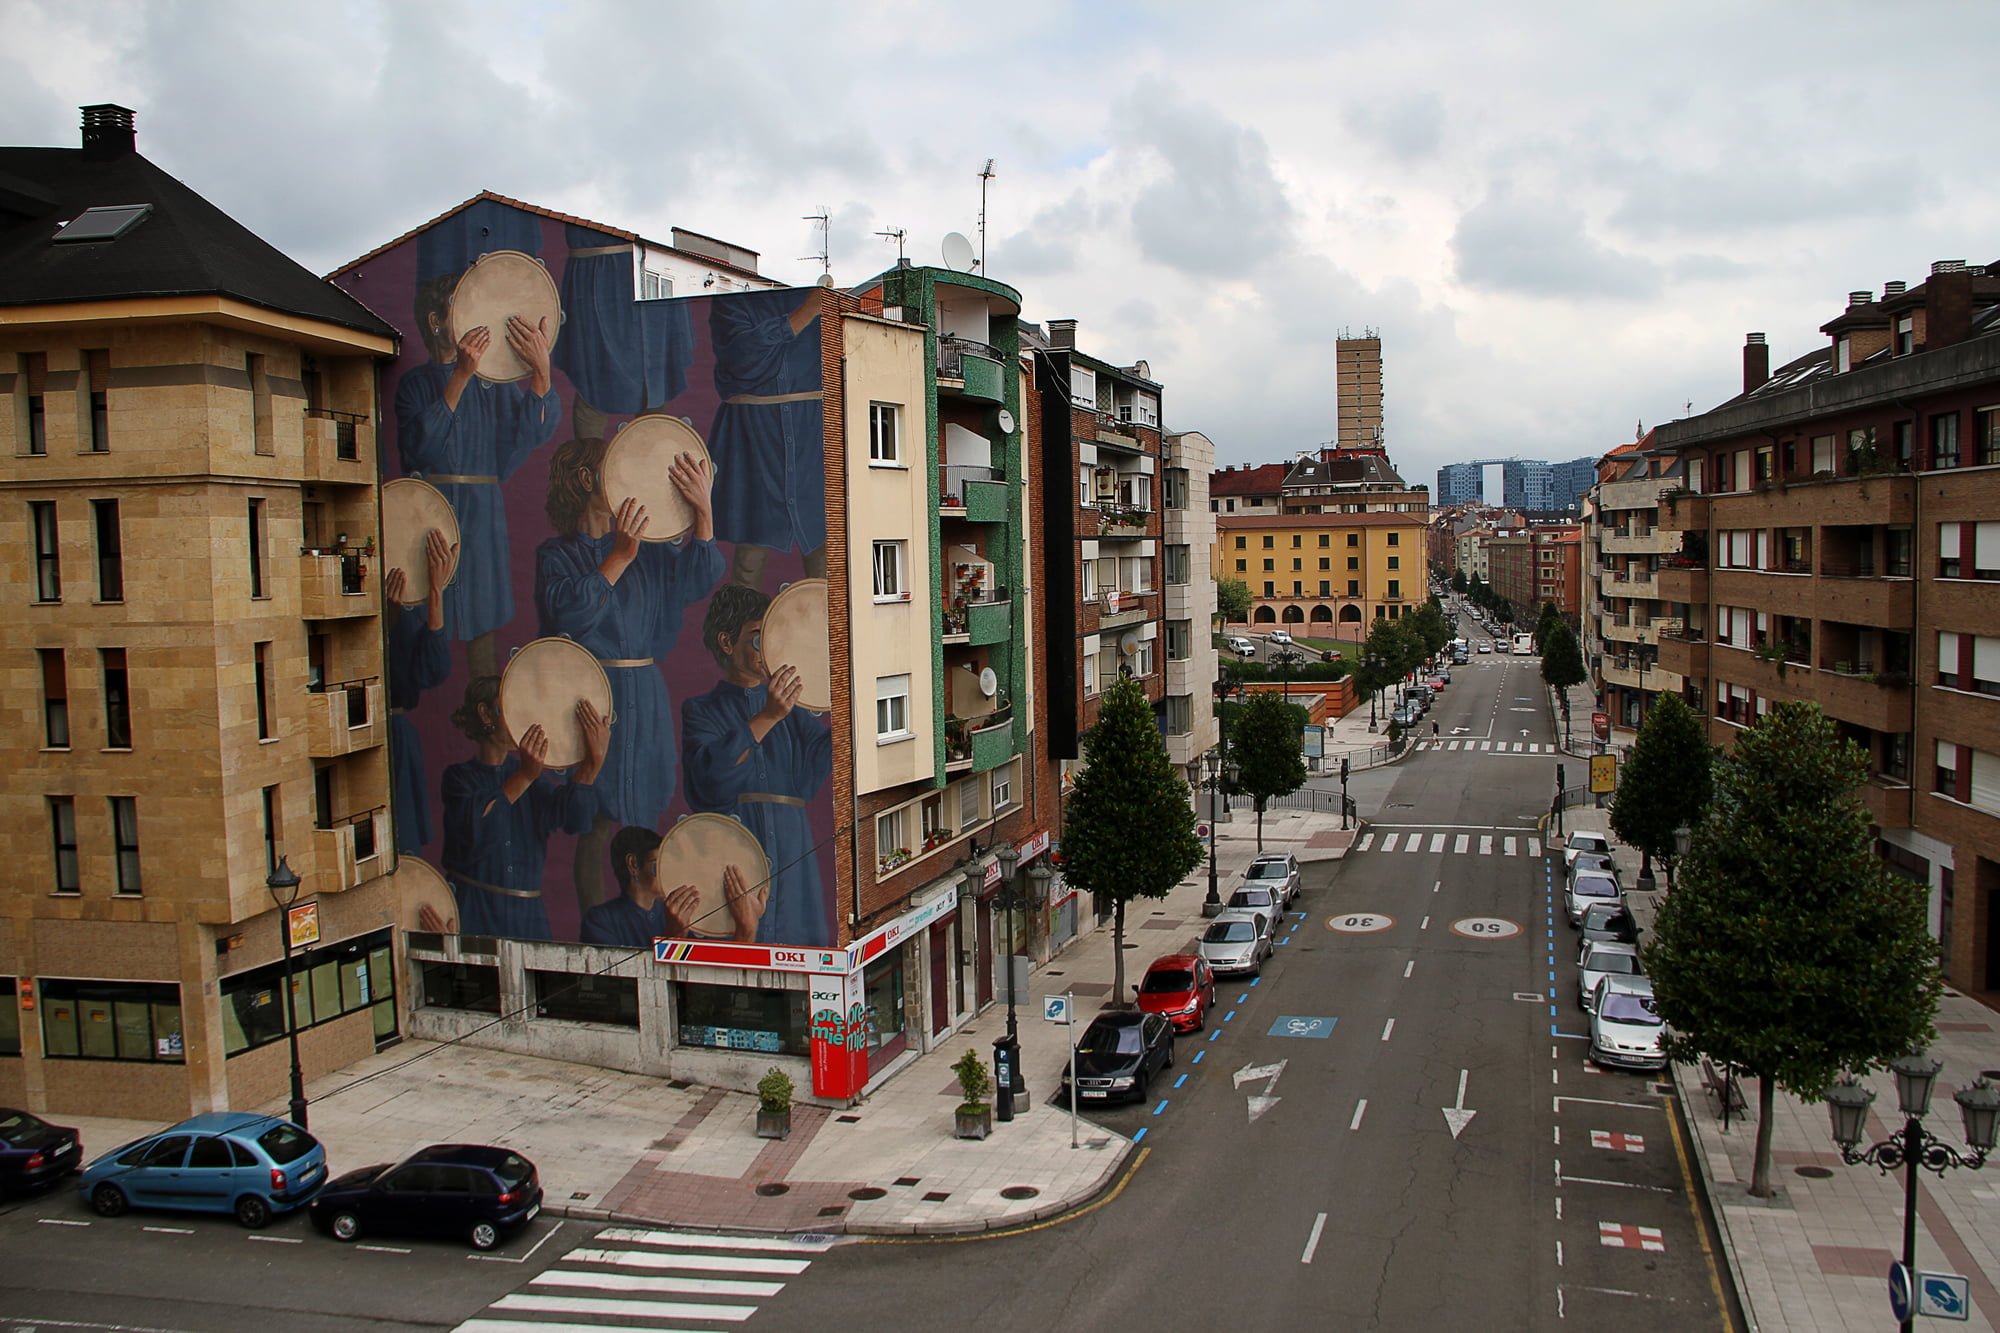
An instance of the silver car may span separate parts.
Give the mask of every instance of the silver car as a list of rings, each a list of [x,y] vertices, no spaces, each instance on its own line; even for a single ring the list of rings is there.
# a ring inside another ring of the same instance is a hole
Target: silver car
[[[1227,911],[1249,911],[1262,914],[1273,923],[1283,915],[1284,905],[1280,898],[1281,886],[1246,883],[1235,889],[1225,906]]]
[[[1300,888],[1300,873],[1297,859],[1288,852],[1259,854],[1245,873],[1245,885],[1281,890],[1280,906],[1288,906],[1295,900]]]
[[[1608,942],[1595,942],[1586,949],[1579,967],[1579,1006],[1587,1012],[1593,1008],[1598,983],[1608,976],[1627,978],[1643,976],[1637,945]]]
[[[1600,869],[1581,868],[1566,879],[1564,896],[1566,916],[1570,926],[1577,926],[1585,909],[1595,903],[1623,902],[1622,891],[1615,877]]]
[[[1598,855],[1608,858],[1612,857],[1612,848],[1608,839],[1602,834],[1591,832],[1575,832],[1566,837],[1564,852],[1565,868],[1573,866],[1579,855],[1586,853]]]
[[[1599,982],[1590,1022],[1589,1058],[1603,1067],[1654,1070],[1663,1069],[1667,1063],[1664,1047],[1665,1024],[1653,1007],[1651,980],[1641,977],[1607,976]]]
[[[1256,911],[1226,911],[1210,922],[1197,946],[1197,952],[1217,975],[1259,975],[1263,961],[1273,953],[1268,916]]]

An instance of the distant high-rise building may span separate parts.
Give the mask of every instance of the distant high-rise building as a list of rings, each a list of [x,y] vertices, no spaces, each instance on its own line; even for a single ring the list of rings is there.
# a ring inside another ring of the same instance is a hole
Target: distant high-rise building
[[[1437,505],[1441,507],[1480,501],[1483,497],[1483,483],[1484,465],[1479,463],[1454,463],[1439,467],[1437,474]]]
[[[1506,507],[1530,510],[1548,510],[1556,507],[1553,494],[1554,468],[1548,462],[1528,460],[1508,460],[1503,465],[1503,502]]]
[[[1552,498],[1551,509],[1573,509],[1580,508],[1582,498],[1597,481],[1597,459],[1587,457],[1553,465]]]
[[[1381,339],[1372,335],[1360,338],[1340,338],[1336,340],[1338,421],[1336,445],[1343,449],[1376,447],[1382,443],[1382,420],[1383,392]]]

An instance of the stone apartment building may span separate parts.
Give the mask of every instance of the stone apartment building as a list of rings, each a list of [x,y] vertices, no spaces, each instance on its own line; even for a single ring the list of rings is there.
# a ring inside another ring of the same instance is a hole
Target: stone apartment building
[[[132,112],[107,105],[85,107],[82,148],[0,148],[0,522],[6,604],[0,661],[12,700],[0,728],[9,762],[0,781],[0,1102],[42,1111],[166,1119],[282,1097],[289,1074],[281,917],[266,882],[284,861],[317,913],[296,931],[294,1003],[307,1076],[349,1064],[399,1035],[408,1005],[394,878],[377,502],[378,371],[396,351],[397,331],[365,306],[292,262],[137,151]]]
[[[1501,528],[1484,541],[1487,566],[1485,581],[1514,606],[1517,619],[1533,625],[1544,603],[1553,602],[1559,612],[1572,626],[1578,623],[1582,608],[1582,526],[1573,522]]]
[[[1661,637],[1661,665],[1685,678],[1688,700],[1707,716],[1709,737],[1722,745],[1783,699],[1818,703],[1868,755],[1869,777],[1861,792],[1889,863],[1930,889],[1930,916],[1949,981],[1970,993],[2000,992],[2000,596],[2000,272],[1943,260],[1922,283],[1851,293],[1844,310],[1821,328],[1824,344],[1772,372],[1764,335],[1752,333],[1743,351],[1744,392],[1707,412],[1657,429],[1653,450],[1677,466],[1685,486],[1666,491],[1659,523],[1679,541],[1656,578],[1681,627]]]
[[[1670,602],[1662,597],[1659,581],[1661,567],[1678,559],[1680,533],[1662,527],[1661,493],[1681,485],[1677,460],[1651,452],[1653,437],[1649,435],[1608,453],[1599,463],[1600,482],[1585,496],[1583,562],[1587,571],[1583,648],[1597,685],[1599,701],[1614,727],[1634,730],[1642,724],[1651,700],[1662,693],[1681,693],[1683,677],[1659,663],[1660,635],[1681,629]]]

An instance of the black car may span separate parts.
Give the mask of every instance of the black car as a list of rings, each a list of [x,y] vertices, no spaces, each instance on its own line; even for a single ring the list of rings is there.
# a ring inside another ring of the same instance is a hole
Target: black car
[[[1641,930],[1626,903],[1620,902],[1593,904],[1586,908],[1579,924],[1581,929],[1580,954],[1595,942],[1611,942],[1627,944],[1637,944]]]
[[[310,1206],[312,1223],[338,1240],[352,1241],[368,1233],[463,1237],[479,1250],[491,1249],[509,1232],[525,1224],[539,1213],[543,1195],[534,1164],[512,1151],[498,1147],[458,1144],[427,1146],[397,1164],[372,1166],[344,1174],[327,1184]]]
[[[1091,1021],[1079,1041],[1075,1053],[1076,1091],[1083,1101],[1144,1100],[1153,1075],[1174,1065],[1174,1032],[1171,1024],[1163,1015],[1125,1011],[1102,1013]],[[1071,1096],[1070,1073],[1067,1064],[1062,1071],[1059,1099]]]
[[[77,1129],[52,1125],[29,1113],[8,1108],[0,1108],[0,1193],[9,1193],[37,1187],[72,1173],[81,1166],[83,1158],[81,1141]]]

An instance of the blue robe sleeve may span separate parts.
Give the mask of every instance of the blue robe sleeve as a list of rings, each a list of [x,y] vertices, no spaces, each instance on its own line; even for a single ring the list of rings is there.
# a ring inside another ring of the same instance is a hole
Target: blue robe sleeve
[[[545,394],[537,396],[528,391],[525,381],[519,384],[493,387],[503,390],[503,409],[498,413],[500,426],[495,461],[497,475],[504,481],[510,478],[530,455],[554,435],[561,418],[560,400],[553,387]]]
[[[665,594],[661,601],[662,622],[656,629],[655,636],[663,645],[661,652],[669,650],[677,639],[687,608],[710,595],[725,571],[725,563],[713,540],[688,539],[676,549],[663,544],[658,548],[671,567],[665,571]]]
[[[594,786],[565,781],[558,783],[545,772],[523,795],[522,800],[531,802],[538,832],[544,836],[557,831],[577,835],[588,831],[600,806]]]
[[[748,392],[781,392],[790,359],[797,337],[790,328],[790,314],[800,298],[789,292],[790,305],[768,299],[723,298],[711,301],[710,330],[715,357],[717,391],[725,397]]]
[[[536,598],[541,636],[565,635],[578,639],[599,629],[601,621],[613,611],[613,586],[598,569],[590,547],[568,538],[550,538],[537,548]]]
[[[425,608],[418,606],[392,610],[388,647],[388,697],[391,708],[408,709],[415,706],[424,690],[442,685],[449,676],[451,665],[449,645],[444,629],[429,630]]]
[[[395,401],[399,455],[403,474],[452,471],[449,460],[456,414],[445,404],[443,390],[450,373],[449,368],[431,362],[408,369],[398,383]]]
[[[693,697],[684,702],[682,722],[685,776],[690,797],[704,808],[731,806],[743,792],[753,790],[752,776],[757,766],[747,761],[756,744],[747,722],[729,698],[706,696]]]

